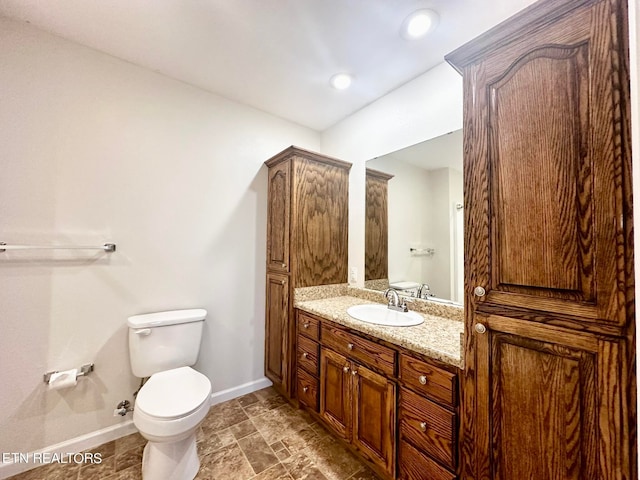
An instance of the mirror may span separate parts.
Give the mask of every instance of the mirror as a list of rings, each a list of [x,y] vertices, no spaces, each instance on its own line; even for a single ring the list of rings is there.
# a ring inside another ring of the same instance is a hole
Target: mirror
[[[367,183],[365,267],[365,288],[384,289],[391,286],[410,296],[417,296],[422,284],[422,297],[434,300],[452,301],[461,304],[463,300],[463,188],[462,166],[463,152],[462,130],[458,130],[367,161]]]

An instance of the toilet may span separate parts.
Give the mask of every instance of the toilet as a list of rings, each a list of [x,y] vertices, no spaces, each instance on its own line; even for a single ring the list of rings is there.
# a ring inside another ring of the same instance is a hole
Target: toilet
[[[137,315],[128,318],[130,363],[134,375],[143,378],[150,377],[138,392],[134,406],[133,421],[142,436],[149,440],[143,452],[142,473],[144,480],[192,480],[198,472],[200,464],[196,448],[196,430],[207,414],[210,406],[211,384],[206,376],[191,368],[198,358],[204,322],[207,312],[203,309],[190,309]]]

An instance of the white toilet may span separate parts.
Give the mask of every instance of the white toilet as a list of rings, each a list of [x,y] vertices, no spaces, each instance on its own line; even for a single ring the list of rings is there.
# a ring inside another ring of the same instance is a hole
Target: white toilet
[[[130,360],[133,374],[139,377],[150,377],[138,393],[134,407],[133,420],[141,435],[148,440],[143,456],[142,473],[144,480],[192,480],[197,474],[200,464],[196,448],[196,429],[208,412],[210,404],[211,384],[206,376],[189,367],[197,361],[206,311],[202,309],[161,312],[128,317]]]

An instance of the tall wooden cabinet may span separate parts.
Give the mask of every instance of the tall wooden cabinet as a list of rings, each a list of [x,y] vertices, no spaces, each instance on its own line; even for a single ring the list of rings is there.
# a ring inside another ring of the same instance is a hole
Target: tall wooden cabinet
[[[348,178],[351,164],[292,146],[265,162],[268,170],[267,271],[265,353],[265,374],[281,392],[289,396],[294,395],[295,385],[296,336],[293,315],[293,288],[347,282],[348,216]]]
[[[394,175],[367,168],[366,173],[365,235],[365,281],[371,280],[388,279],[388,182]]]
[[[462,416],[462,475],[463,479],[538,480],[579,479],[637,479],[633,242],[629,108],[627,8],[625,0],[542,0],[446,57],[464,75],[465,298],[466,320]]]

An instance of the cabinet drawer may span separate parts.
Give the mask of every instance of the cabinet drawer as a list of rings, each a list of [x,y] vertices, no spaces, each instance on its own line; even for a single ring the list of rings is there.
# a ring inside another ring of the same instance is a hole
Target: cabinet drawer
[[[457,480],[455,474],[449,471],[427,456],[422,453],[406,442],[401,440],[399,443],[399,451],[398,458],[400,479],[405,480]]]
[[[401,354],[400,358],[399,379],[406,385],[446,405],[453,407],[457,404],[456,385],[456,374],[441,369],[405,354]]]
[[[297,329],[298,333],[304,335],[317,341],[319,340],[320,328],[320,323],[318,319],[314,317],[308,315],[298,310],[297,323]]]
[[[454,470],[457,466],[456,455],[456,415],[429,400],[403,388],[401,390],[399,406],[400,432],[401,439],[407,440],[420,449],[441,462],[446,466]]]
[[[299,368],[301,367],[313,375],[317,376],[318,372],[319,344],[302,335],[298,335],[297,349],[298,355],[297,359]]]
[[[297,371],[297,395],[299,402],[314,410],[316,412],[318,412],[318,379],[300,368]]]
[[[324,323],[321,326],[323,344],[352,359],[378,369],[389,376],[393,376],[395,372],[395,351],[387,347],[365,339],[357,335],[348,332],[338,327]]]

